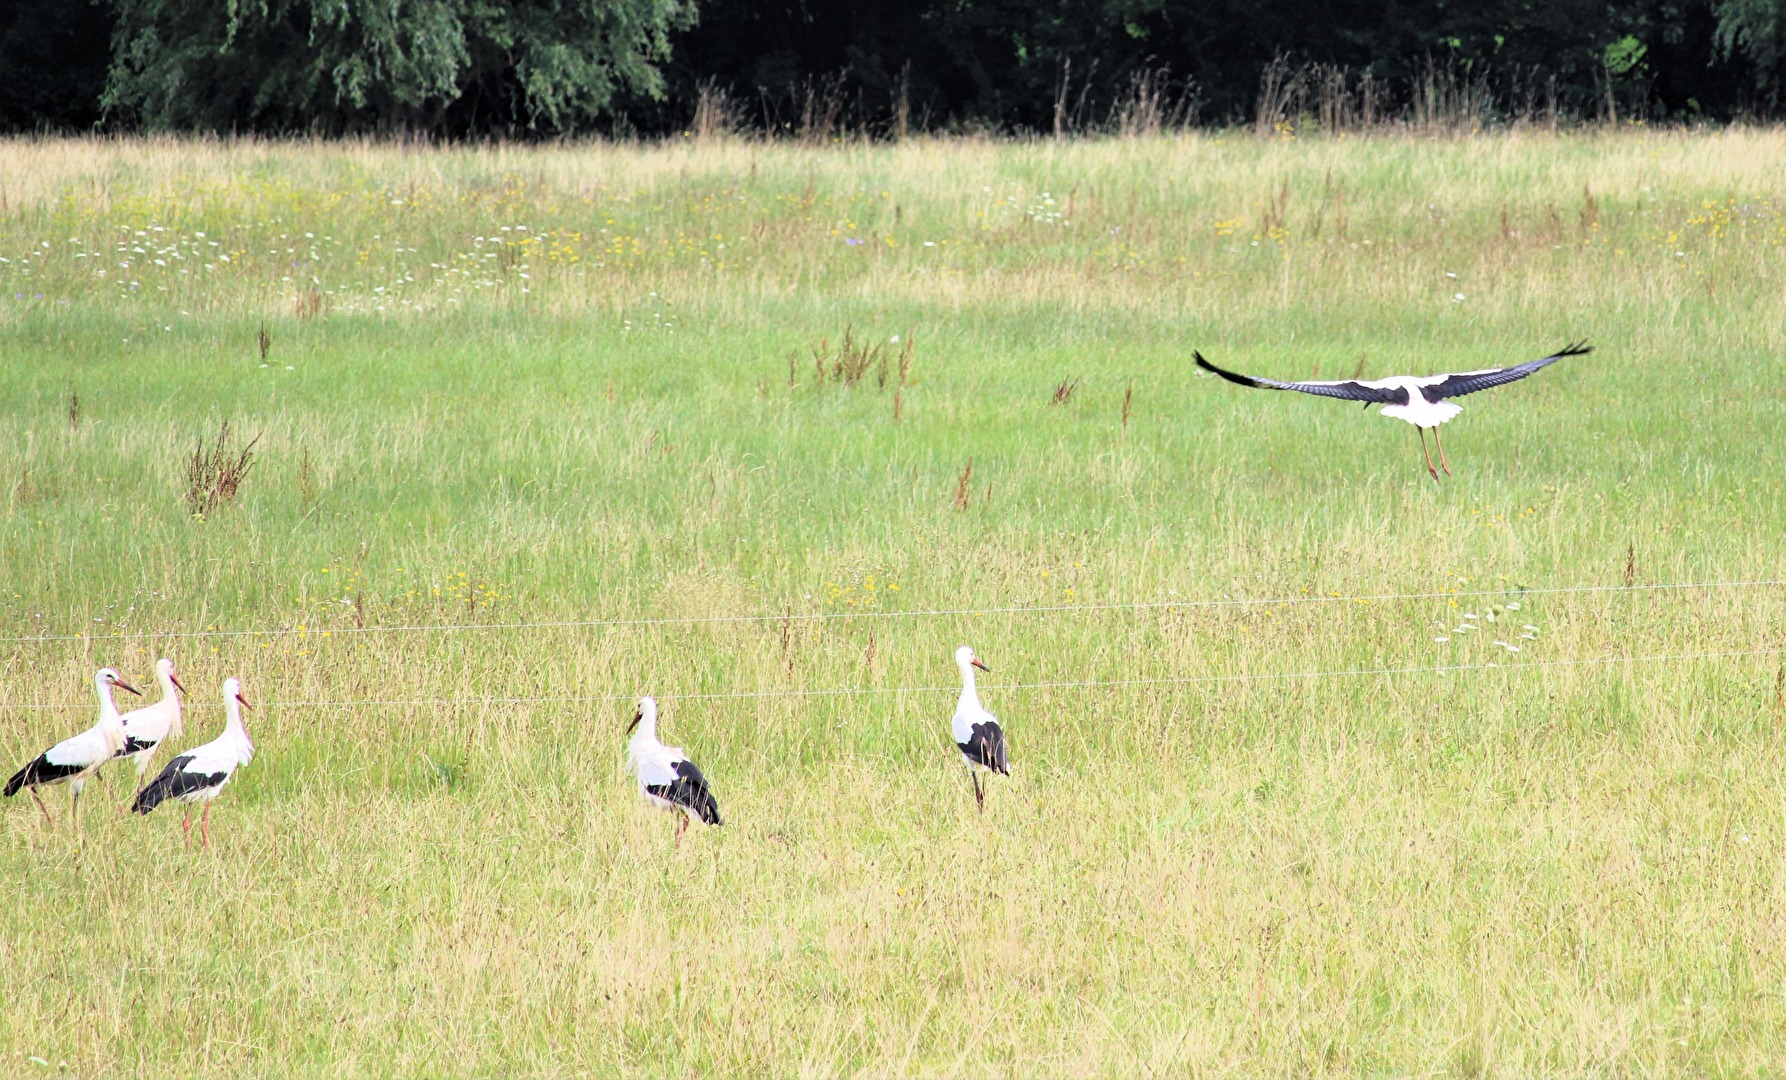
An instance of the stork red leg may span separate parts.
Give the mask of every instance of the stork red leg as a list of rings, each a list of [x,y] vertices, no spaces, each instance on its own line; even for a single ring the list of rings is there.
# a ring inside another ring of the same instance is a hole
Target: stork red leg
[[[673,846],[678,848],[681,839],[688,826],[688,818],[685,813],[679,816],[678,826],[675,834]]]
[[[53,820],[35,785],[30,788],[32,796],[43,813],[46,821],[46,826],[53,828]]]
[[[211,803],[207,801],[203,812],[201,816],[201,826],[202,848],[208,850],[208,816]]]
[[[1441,467],[1447,476],[1453,475],[1447,464],[1442,445],[1442,441],[1439,428],[1434,427],[1435,439],[1435,445],[1438,447]]]
[[[183,841],[183,845],[189,846],[190,814],[190,805],[188,804],[185,810],[182,823]]]
[[[1427,469],[1436,483],[1439,479],[1439,473],[1433,464],[1430,451],[1427,446],[1424,436],[1424,428],[1416,428],[1419,432]]]
[[[973,781],[977,804],[980,812],[984,813],[984,790],[979,779],[978,774],[970,769],[970,777]]]

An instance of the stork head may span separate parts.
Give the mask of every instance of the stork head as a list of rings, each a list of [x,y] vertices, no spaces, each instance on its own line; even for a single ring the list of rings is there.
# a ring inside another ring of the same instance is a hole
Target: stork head
[[[100,669],[96,676],[96,682],[102,686],[120,688],[141,697],[141,692],[122,679],[117,671],[108,667]]]
[[[166,685],[170,685],[182,695],[188,694],[176,675],[174,662],[169,658],[165,657],[157,661],[155,669],[158,680],[162,681]]]
[[[657,711],[657,703],[655,698],[651,696],[640,697],[635,714],[625,733],[629,735],[643,722],[654,729]]]
[[[233,703],[245,708],[253,708],[241,694],[241,683],[239,679],[234,677],[228,677],[223,684],[223,696],[226,704]]]
[[[978,658],[971,646],[963,645],[956,650],[955,657],[958,667],[965,671],[971,667],[990,673],[991,669]]]

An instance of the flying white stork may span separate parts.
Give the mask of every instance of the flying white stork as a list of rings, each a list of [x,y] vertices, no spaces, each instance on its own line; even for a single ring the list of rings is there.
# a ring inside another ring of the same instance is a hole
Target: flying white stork
[[[1424,376],[1397,375],[1375,380],[1353,380],[1286,382],[1240,374],[1217,367],[1194,351],[1196,365],[1229,381],[1248,387],[1298,391],[1314,395],[1364,402],[1365,408],[1378,403],[1382,415],[1403,419],[1418,428],[1427,469],[1436,482],[1439,477],[1424,439],[1424,430],[1433,428],[1442,466],[1447,476],[1451,474],[1439,438],[1438,427],[1462,411],[1461,407],[1447,400],[1519,380],[1565,357],[1583,355],[1593,350],[1584,343],[1572,343],[1552,355],[1510,367]]]
[[[122,719],[127,741],[116,756],[134,758],[136,778],[132,795],[141,790],[144,776],[162,743],[170,738],[178,738],[183,735],[182,712],[179,696],[187,693],[176,675],[174,661],[163,657],[155,664],[155,676],[162,690],[162,697],[154,703],[125,714]],[[126,797],[120,809],[127,809],[132,797]]]
[[[190,803],[204,803],[201,825],[202,846],[208,849],[208,816],[211,804],[239,767],[253,758],[254,748],[240,711],[250,705],[241,695],[241,683],[231,676],[223,682],[222,689],[226,713],[225,732],[212,741],[175,757],[156,778],[136,796],[131,809],[145,816],[167,799],[178,799],[188,804],[182,825],[183,836],[189,844]]]
[[[722,825],[717,804],[700,769],[687,757],[682,748],[666,746],[658,739],[656,731],[657,703],[654,697],[646,696],[639,700],[636,713],[629,727],[628,759],[638,781],[641,793],[648,803],[660,809],[679,814],[675,841],[678,845],[690,819],[697,819],[709,825]]]
[[[964,645],[956,650],[955,659],[962,677],[962,689],[951,724],[952,735],[968,767],[980,812],[984,812],[984,792],[978,772],[984,770],[1008,776],[1009,770],[1005,738],[997,718],[982,706],[977,695],[975,668],[990,673],[991,669],[981,662],[971,647]]]
[[[54,824],[38,791],[39,787],[68,782],[71,788],[71,829],[78,826],[78,798],[87,780],[101,766],[114,757],[125,744],[126,734],[112,695],[113,686],[140,695],[139,691],[127,683],[112,668],[102,668],[95,675],[95,687],[99,702],[99,718],[93,727],[52,747],[14,773],[4,786],[4,796],[13,796],[22,788],[29,788],[48,824]]]

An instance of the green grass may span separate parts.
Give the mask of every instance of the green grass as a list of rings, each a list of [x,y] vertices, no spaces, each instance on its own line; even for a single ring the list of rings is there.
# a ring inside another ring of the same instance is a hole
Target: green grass
[[[0,145],[6,183],[0,226],[0,760],[8,768],[90,722],[90,672],[104,662],[138,680],[166,652],[195,692],[186,741],[214,735],[221,678],[243,678],[258,752],[216,806],[212,850],[182,850],[174,811],[124,821],[92,786],[79,844],[18,798],[0,808],[0,1073],[110,1075],[1118,1074],[1773,1075],[1786,1059],[1780,656],[1781,586],[1547,594],[1558,587],[1772,580],[1786,560],[1780,444],[1785,134],[1742,130],[1460,140],[1187,138],[1054,144],[933,141],[814,150],[753,144],[429,150],[368,144],[21,141]],[[1196,372],[1189,353],[1279,378],[1456,370],[1527,360],[1582,336],[1598,351],[1463,403],[1445,444],[1457,476],[1434,485],[1408,427],[1331,401],[1245,391]],[[620,761],[632,694],[661,696],[664,732],[708,772],[729,824],[671,845],[671,821],[642,807]],[[954,646],[966,640],[995,668],[981,690],[1010,733],[1014,771],[979,817],[946,730]],[[239,501],[199,522],[184,503],[183,461],[224,420],[260,442]],[[818,381],[812,350],[855,339],[914,344],[907,385]],[[771,620],[408,632],[358,628],[762,615]],[[1135,610],[1083,605],[1222,598],[1295,602]]]

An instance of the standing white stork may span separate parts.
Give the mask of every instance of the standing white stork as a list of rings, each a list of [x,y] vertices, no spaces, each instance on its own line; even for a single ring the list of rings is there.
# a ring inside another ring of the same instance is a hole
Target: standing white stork
[[[127,737],[111,692],[114,686],[139,695],[139,691],[127,683],[112,668],[102,668],[95,675],[95,687],[99,702],[99,719],[93,727],[52,747],[14,773],[4,786],[4,796],[11,797],[22,788],[28,788],[44,814],[47,823],[54,824],[38,791],[39,787],[69,782],[71,789],[71,829],[78,826],[78,799],[87,779],[101,766],[114,757],[125,744]]]
[[[962,676],[962,689],[951,724],[952,735],[968,767],[980,812],[984,812],[984,792],[979,775],[979,769],[1009,776],[1006,742],[998,719],[982,706],[977,693],[975,668],[990,673],[991,669],[981,662],[971,647],[964,645],[956,650],[955,659]]]
[[[1450,475],[1437,428],[1460,412],[1461,407],[1447,400],[1519,380],[1563,358],[1587,354],[1593,350],[1584,343],[1573,343],[1546,357],[1505,368],[1423,376],[1400,375],[1371,380],[1285,382],[1236,373],[1217,367],[1194,351],[1196,365],[1227,380],[1247,387],[1297,391],[1308,394],[1363,402],[1366,409],[1372,404],[1381,404],[1380,414],[1405,420],[1419,430],[1426,466],[1436,482],[1439,477],[1426,446],[1424,431],[1433,428],[1442,468]]]
[[[651,805],[679,816],[675,837],[677,845],[691,818],[710,825],[722,825],[717,804],[700,769],[687,757],[682,748],[667,746],[660,742],[656,734],[657,702],[652,696],[640,697],[636,713],[629,727],[628,757],[643,796]]]
[[[208,816],[211,804],[239,767],[252,760],[254,749],[240,710],[251,706],[242,698],[240,680],[231,676],[223,682],[222,689],[226,713],[226,728],[218,738],[174,758],[157,777],[136,796],[131,809],[145,816],[163,801],[178,799],[188,804],[182,826],[184,840],[189,843],[190,803],[204,803],[201,825],[202,846],[208,849]]]
[[[182,712],[179,696],[187,693],[176,675],[174,661],[164,657],[155,664],[155,676],[162,690],[162,697],[154,703],[125,714],[122,719],[127,741],[116,756],[134,758],[136,776],[132,796],[142,789],[144,775],[158,751],[160,745],[169,738],[178,738],[183,735]],[[120,809],[127,809],[132,797],[126,797]]]

